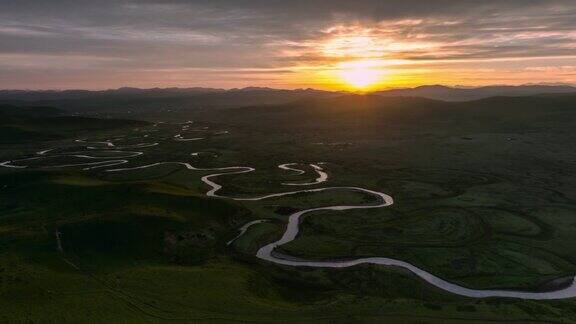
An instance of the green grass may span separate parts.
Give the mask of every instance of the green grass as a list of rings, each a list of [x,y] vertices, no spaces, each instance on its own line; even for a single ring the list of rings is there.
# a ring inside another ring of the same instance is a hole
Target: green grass
[[[95,142],[126,136],[116,144],[161,143],[157,146],[134,150],[146,152],[118,168],[168,161],[188,162],[199,167],[254,166],[257,172],[219,177],[217,181],[225,186],[221,194],[246,197],[302,189],[281,184],[315,179],[313,173],[300,176],[277,168],[277,164],[326,162],[330,180],[319,186],[359,186],[388,193],[395,199],[395,206],[380,209],[312,213],[303,218],[301,236],[281,248],[285,252],[306,258],[329,259],[380,255],[405,260],[453,282],[475,288],[544,289],[551,280],[573,276],[576,271],[574,239],[576,232],[576,177],[573,128],[574,112],[561,105],[541,108],[513,103],[508,111],[498,100],[488,107],[476,102],[467,106],[425,107],[423,102],[390,103],[382,109],[350,102],[282,107],[253,108],[237,111],[179,113],[174,120],[206,120],[195,125],[230,131],[230,135],[212,136],[198,142],[176,142],[172,138],[182,127],[94,121],[93,126],[65,119],[55,122],[53,131],[64,136],[60,139],[42,137],[0,147],[1,161],[32,156],[39,150],[62,146],[58,154],[86,149],[73,141],[78,135]],[[302,194],[254,202],[238,202],[204,197],[208,187],[198,179],[210,171],[191,171],[175,164],[118,173],[77,168],[51,169],[46,167],[68,161],[87,162],[80,158],[56,157],[31,162],[30,170],[0,169],[0,322],[30,323],[83,322],[93,323],[220,322],[284,322],[353,323],[390,321],[399,323],[540,322],[573,322],[576,318],[575,301],[526,301],[503,299],[476,300],[458,297],[432,288],[405,271],[369,265],[340,270],[281,267],[254,258],[257,248],[280,237],[288,214],[300,209],[343,204],[374,204],[374,198],[360,193],[341,191]],[[225,243],[237,235],[239,226],[257,218],[269,221],[254,226],[230,246]],[[41,121],[26,124],[24,129],[45,131],[48,125]],[[55,231],[60,230],[64,254],[57,251]],[[193,157],[190,152],[208,151],[218,154]],[[104,152],[92,150],[91,154],[105,156]]]

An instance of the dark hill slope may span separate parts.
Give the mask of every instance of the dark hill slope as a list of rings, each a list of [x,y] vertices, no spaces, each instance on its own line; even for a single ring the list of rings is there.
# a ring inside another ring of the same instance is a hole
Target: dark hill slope
[[[375,92],[374,94],[385,96],[413,96],[422,97],[439,100],[454,101],[469,101],[498,96],[505,96],[509,97],[520,96],[532,96],[542,94],[560,94],[567,93],[576,94],[576,87],[565,85],[533,85],[511,86],[489,86],[474,88],[455,88],[438,85],[427,85],[414,88],[388,90]]]
[[[0,108],[0,143],[16,143],[34,141],[50,140],[69,137],[94,131],[98,131],[146,125],[146,122],[128,120],[112,119],[103,119],[74,116],[62,116],[63,111],[59,109],[51,107],[20,107],[8,105],[2,105]]]
[[[337,94],[332,92],[309,89],[283,90],[260,88],[248,88],[223,91],[216,89],[211,90],[161,89],[152,89],[146,90],[138,89],[99,91],[29,92],[0,92],[0,101],[21,105],[48,105],[57,106],[70,112],[87,113],[168,112],[191,109],[239,107],[248,105],[281,104],[306,98],[332,96]]]
[[[264,132],[296,132],[300,129],[331,129],[342,132],[383,132],[391,128],[418,128],[424,125],[429,129],[480,131],[490,132],[508,131],[512,128],[518,131],[528,131],[534,127],[542,127],[545,122],[552,126],[555,122],[563,124],[576,121],[576,96],[496,97],[467,102],[446,102],[420,98],[349,95],[335,98],[305,100],[283,105],[271,106],[254,106],[222,111],[222,117],[235,124],[258,129]]]

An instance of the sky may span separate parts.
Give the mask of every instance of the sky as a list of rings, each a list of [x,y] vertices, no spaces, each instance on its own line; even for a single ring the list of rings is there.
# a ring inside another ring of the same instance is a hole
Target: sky
[[[576,0],[393,0],[281,0],[98,0],[0,0],[0,89],[104,89],[122,87],[207,87],[228,88],[252,86],[283,88],[356,89],[380,89],[435,84],[470,86],[501,84],[576,84]]]

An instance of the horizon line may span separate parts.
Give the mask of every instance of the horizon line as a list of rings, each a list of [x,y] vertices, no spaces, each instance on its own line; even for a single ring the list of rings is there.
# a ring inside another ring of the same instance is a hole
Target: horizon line
[[[471,89],[469,90],[493,87],[527,87],[531,86],[550,87],[569,87],[576,88],[576,83],[525,83],[523,84],[497,84],[473,86],[465,85],[428,84],[423,84],[410,87],[390,87],[372,90],[328,90],[310,87],[286,88],[280,88],[253,86],[227,88],[219,87],[190,86],[190,87],[173,86],[159,87],[143,87],[123,86],[115,88],[96,88],[92,89],[84,88],[34,88],[28,89],[16,88],[8,89],[10,88],[0,89],[1,92],[15,91],[32,92],[54,92],[77,91],[99,92],[112,91],[117,91],[123,89],[146,90],[166,90],[170,89],[187,90],[197,89],[214,90],[225,92],[232,91],[260,90],[281,91],[291,91],[306,90],[339,93],[371,93],[383,91],[414,89],[425,87],[443,87],[453,89]]]

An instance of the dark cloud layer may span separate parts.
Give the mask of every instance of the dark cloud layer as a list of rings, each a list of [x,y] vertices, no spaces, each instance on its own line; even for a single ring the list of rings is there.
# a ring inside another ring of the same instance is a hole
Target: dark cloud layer
[[[382,52],[382,58],[412,61],[433,61],[435,65],[472,61],[486,69],[486,62],[494,60],[530,60],[530,65],[512,64],[519,69],[560,65],[566,68],[576,57],[576,2],[572,0],[491,0],[477,1],[455,0],[402,0],[326,1],[224,0],[198,1],[170,0],[116,1],[54,0],[0,0],[0,88],[75,87],[100,87],[127,85],[206,85],[234,86],[243,85],[242,74],[247,82],[254,82],[255,76],[267,75],[263,82],[275,82],[274,71],[280,75],[296,66],[319,65],[339,59],[318,49],[318,45],[340,36],[358,33],[374,39],[391,39],[400,45]],[[557,81],[571,82],[575,71],[567,68],[565,77],[559,74]],[[412,43],[423,46],[405,46]],[[236,70],[236,77],[229,76]]]

